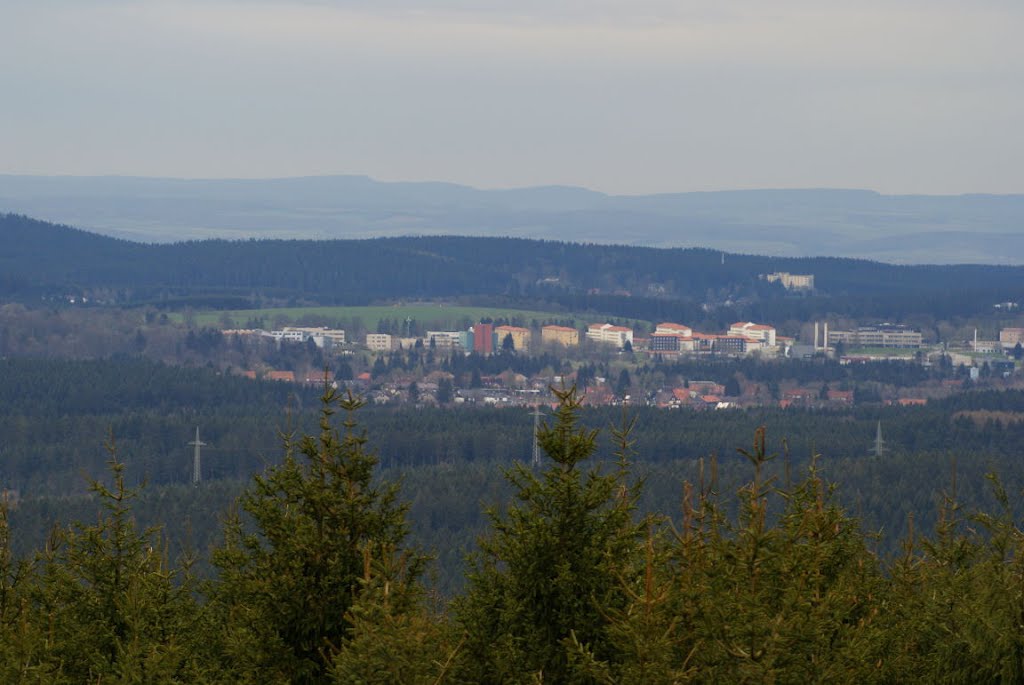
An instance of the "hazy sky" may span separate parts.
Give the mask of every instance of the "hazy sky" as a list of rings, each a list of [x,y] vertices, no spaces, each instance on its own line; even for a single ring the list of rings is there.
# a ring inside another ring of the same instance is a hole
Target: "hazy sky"
[[[1019,0],[633,0],[309,0],[0,0],[0,173],[220,177],[258,177],[358,173],[388,180],[448,180],[484,187],[569,184],[622,193],[766,187],[859,187],[890,193],[1024,192],[1024,3]]]

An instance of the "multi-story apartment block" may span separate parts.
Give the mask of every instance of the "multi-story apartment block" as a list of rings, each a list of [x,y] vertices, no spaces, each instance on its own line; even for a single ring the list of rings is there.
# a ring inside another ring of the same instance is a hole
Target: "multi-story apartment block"
[[[518,351],[524,351],[528,349],[531,339],[531,330],[521,327],[503,325],[494,328],[496,344],[501,349],[507,336],[511,336],[514,349]]]
[[[589,324],[586,334],[587,339],[604,344],[613,344],[620,348],[624,347],[628,341],[632,346],[633,332],[631,328],[619,326],[615,326],[607,323],[601,324],[599,323]]]
[[[371,351],[382,352],[387,352],[393,350],[393,340],[391,334],[379,333],[368,333],[366,336],[366,345]]]
[[[472,327],[473,339],[473,351],[482,355],[489,355],[493,353],[494,349],[494,328],[493,324],[485,323],[478,323]]]
[[[1024,345],[1024,328],[1004,328],[1000,330],[999,341],[1004,349],[1013,348],[1019,343]]]
[[[814,276],[809,274],[793,274],[786,272],[777,272],[763,275],[762,278],[770,282],[780,282],[788,290],[814,290]]]
[[[852,331],[829,331],[827,341],[829,346],[834,346],[837,342],[848,346],[865,347],[918,348],[922,345],[922,337],[920,332],[906,326],[885,323],[874,326],[859,327]]]
[[[736,322],[731,325],[728,332],[728,336],[740,336],[753,339],[759,342],[764,347],[774,347],[776,344],[776,329],[769,325],[759,324],[752,322]]]
[[[698,346],[698,340],[691,335],[686,335],[674,333],[662,333],[656,332],[649,337],[648,342],[648,351],[652,354],[668,354],[697,351]]]
[[[467,337],[465,332],[455,331],[427,331],[423,339],[424,345],[426,347],[443,351],[464,351]]]
[[[733,355],[744,355],[753,350],[762,347],[763,342],[759,340],[743,335],[730,335],[717,336],[714,342],[714,349],[717,353]]]
[[[579,344],[579,331],[575,328],[553,325],[548,325],[541,328],[541,339],[543,344],[554,343],[566,346],[575,346]]]

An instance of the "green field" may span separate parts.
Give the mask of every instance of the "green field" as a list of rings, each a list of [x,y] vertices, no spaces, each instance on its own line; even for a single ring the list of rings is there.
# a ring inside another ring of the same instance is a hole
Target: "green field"
[[[902,357],[900,358],[909,358],[914,357],[918,350],[906,348],[878,347],[848,347],[842,354],[852,356]]]
[[[358,318],[367,330],[375,330],[380,319],[403,320],[409,318],[422,324],[442,330],[453,330],[465,324],[470,325],[485,317],[507,319],[527,325],[534,321],[574,319],[577,326],[603,320],[600,316],[500,308],[465,306],[451,306],[439,304],[408,305],[349,307],[308,307],[235,310],[197,311],[192,314],[196,326],[231,328],[245,327],[251,321],[262,318],[266,328],[280,325],[323,325],[344,327],[351,326],[353,321]],[[179,313],[169,314],[174,322],[183,322],[186,315]]]

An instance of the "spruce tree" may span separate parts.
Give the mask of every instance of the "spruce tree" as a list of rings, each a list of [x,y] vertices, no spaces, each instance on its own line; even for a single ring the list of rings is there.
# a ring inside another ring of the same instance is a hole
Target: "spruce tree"
[[[138,531],[130,508],[139,491],[125,486],[124,468],[110,445],[112,488],[94,480],[91,487],[107,513],[94,525],[76,524],[57,533],[41,557],[41,573],[32,590],[32,630],[45,634],[45,642],[24,663],[23,677],[40,678],[46,682],[113,682],[136,683],[194,682],[203,680],[208,672],[199,659],[197,640],[202,639],[201,623],[204,614],[193,598],[194,587],[187,569],[170,568],[156,530]]]
[[[483,683],[518,683],[539,679],[556,684],[575,680],[571,656],[578,643],[603,660],[612,656],[607,633],[607,612],[625,603],[619,577],[636,552],[641,529],[633,520],[637,492],[629,488],[625,449],[611,472],[584,465],[595,453],[597,432],[577,427],[581,399],[574,388],[555,392],[560,402],[553,424],[544,423],[537,434],[541,447],[551,461],[547,469],[538,474],[525,464],[517,464],[505,474],[516,494],[506,513],[488,512],[494,532],[481,541],[479,554],[473,558],[467,595],[456,602],[456,615],[467,636],[458,671],[461,681]],[[628,445],[628,429],[623,430],[623,444]]]
[[[39,662],[45,646],[45,633],[31,611],[31,592],[36,567],[31,562],[15,558],[11,546],[8,503],[4,494],[0,496],[0,682],[24,682],[34,675],[41,679],[43,675],[52,676],[52,669],[40,666]]]
[[[268,469],[240,499],[241,507],[252,524],[250,528],[237,514],[228,520],[225,545],[214,553],[213,559],[221,575],[211,594],[222,617],[225,639],[222,658],[238,681],[315,683],[328,681],[331,661],[347,640],[353,625],[350,611],[361,594],[367,567],[392,568],[397,577],[383,579],[395,588],[412,587],[421,574],[425,558],[410,554],[399,568],[388,561],[406,538],[405,507],[397,503],[397,485],[375,483],[376,456],[366,452],[366,435],[358,429],[352,414],[363,404],[349,393],[342,398],[334,389],[326,388],[321,399],[320,435],[285,440],[284,462]],[[341,433],[331,424],[336,405],[347,414]]]

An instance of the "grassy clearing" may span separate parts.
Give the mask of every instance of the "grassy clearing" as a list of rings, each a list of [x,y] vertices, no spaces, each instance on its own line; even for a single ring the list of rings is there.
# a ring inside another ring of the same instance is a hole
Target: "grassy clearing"
[[[358,318],[366,329],[375,330],[380,319],[402,320],[409,318],[428,326],[443,330],[451,330],[475,323],[485,317],[507,319],[529,325],[531,321],[559,320],[574,319],[577,326],[600,320],[600,316],[513,309],[464,306],[451,306],[439,304],[352,307],[308,307],[210,311],[200,311],[193,313],[197,326],[233,328],[244,327],[250,322],[262,318],[266,327],[294,324],[323,325],[346,327]],[[180,313],[169,314],[174,321],[182,322],[185,316]]]
[[[879,347],[847,347],[843,354],[849,356],[865,356],[892,357],[913,358],[918,350],[905,348]]]

